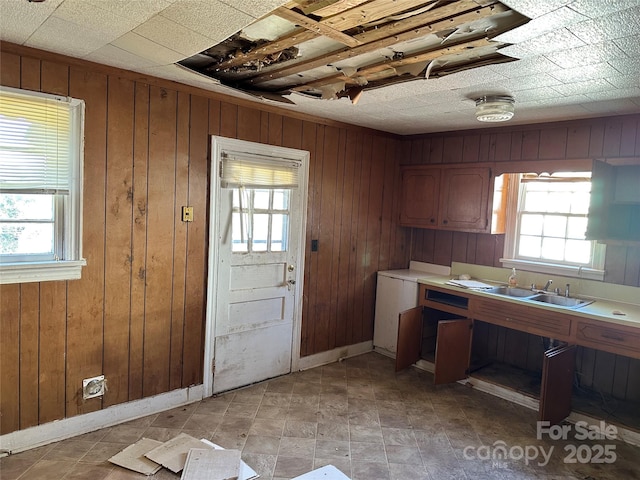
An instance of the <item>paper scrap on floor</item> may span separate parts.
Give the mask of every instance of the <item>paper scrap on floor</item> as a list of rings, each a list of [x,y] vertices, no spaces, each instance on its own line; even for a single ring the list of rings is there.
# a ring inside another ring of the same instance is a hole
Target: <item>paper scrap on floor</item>
[[[189,450],[184,468],[182,472],[181,480],[238,480],[240,467],[240,456],[241,454],[239,450],[212,449],[203,444],[203,448],[199,449],[193,448]]]
[[[332,465],[328,465],[304,474],[291,480],[350,480],[348,477],[334,466]]]
[[[474,280],[450,280],[444,283],[451,285],[458,286],[463,288],[476,289],[485,289],[492,288],[495,286]]]
[[[161,442],[146,438],[142,438],[137,442],[127,447],[109,459],[110,462],[127,469],[146,475],[152,475],[158,472],[163,466],[143,456],[148,452],[163,444]]]

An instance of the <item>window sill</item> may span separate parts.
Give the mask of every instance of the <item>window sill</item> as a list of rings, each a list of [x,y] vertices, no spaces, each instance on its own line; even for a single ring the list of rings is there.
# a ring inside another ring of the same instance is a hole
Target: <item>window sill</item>
[[[516,268],[525,271],[576,278],[581,278],[591,280],[604,281],[605,271],[591,268],[562,265],[547,263],[527,261],[526,260],[501,258],[500,261],[505,268]]]
[[[38,282],[49,281],[72,280],[76,280],[81,278],[81,268],[86,265],[86,259],[72,261],[60,261],[25,263],[10,263],[0,264],[0,284],[8,284]]]

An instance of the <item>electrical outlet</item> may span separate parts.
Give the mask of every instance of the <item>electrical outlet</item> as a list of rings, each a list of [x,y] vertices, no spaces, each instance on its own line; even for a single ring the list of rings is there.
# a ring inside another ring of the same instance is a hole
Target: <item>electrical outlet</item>
[[[83,399],[88,399],[103,396],[105,392],[105,378],[103,374],[98,376],[89,378],[83,380]]]
[[[192,222],[194,213],[193,208],[192,206],[183,206],[182,209],[182,221],[185,222]]]

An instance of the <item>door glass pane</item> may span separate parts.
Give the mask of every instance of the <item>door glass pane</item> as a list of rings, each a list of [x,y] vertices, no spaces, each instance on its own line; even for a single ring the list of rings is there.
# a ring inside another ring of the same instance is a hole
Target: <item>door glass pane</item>
[[[288,214],[273,214],[272,219],[272,228],[271,251],[287,251],[288,218]]]
[[[234,212],[232,215],[232,252],[248,252],[248,235],[246,221],[247,214],[245,213]],[[244,225],[240,223],[244,221]]]
[[[252,246],[251,250],[255,252],[267,251],[269,232],[269,214],[254,214],[253,217],[252,242]]]
[[[289,198],[289,190],[273,190],[273,210],[288,210],[289,204],[288,206]]]
[[[254,190],[254,209],[260,209],[265,210],[269,209],[269,196],[270,198],[269,190]]]

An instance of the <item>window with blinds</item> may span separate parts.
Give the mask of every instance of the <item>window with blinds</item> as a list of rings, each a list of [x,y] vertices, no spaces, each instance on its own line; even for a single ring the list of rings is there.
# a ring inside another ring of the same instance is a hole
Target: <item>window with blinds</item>
[[[0,91],[0,258],[3,284],[30,280],[35,271],[39,280],[79,278],[79,270],[71,275],[67,269],[84,263],[81,257],[81,197],[84,103],[80,100],[2,87]],[[38,270],[41,264],[47,273]]]

